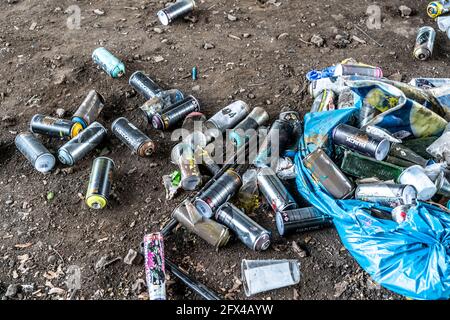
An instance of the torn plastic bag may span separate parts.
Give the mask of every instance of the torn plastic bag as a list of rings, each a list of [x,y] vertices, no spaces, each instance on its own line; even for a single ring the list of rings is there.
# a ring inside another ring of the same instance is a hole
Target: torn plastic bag
[[[330,154],[332,149],[329,145],[331,131],[337,124],[347,122],[358,111],[357,107],[348,109],[317,113],[310,113],[305,116],[305,125],[304,136],[300,143],[300,150],[297,154],[295,159],[298,175],[296,180],[299,193],[320,211],[333,217],[333,221],[343,244],[364,270],[379,284],[392,291],[413,299],[450,299],[450,215],[445,211],[433,206],[420,202],[416,206],[409,210],[407,220],[399,224],[393,221],[376,218],[370,214],[370,208],[389,210],[370,203],[354,200],[336,200],[324,191],[313,179],[307,168],[303,165],[302,160],[305,156],[318,147],[323,147]]]

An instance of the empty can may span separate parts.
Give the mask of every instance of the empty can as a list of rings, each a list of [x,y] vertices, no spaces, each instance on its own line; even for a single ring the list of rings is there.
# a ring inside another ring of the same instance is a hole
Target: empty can
[[[194,203],[200,214],[207,218],[211,218],[219,207],[227,201],[238,191],[242,184],[241,176],[237,172],[235,169],[229,169],[221,175],[217,180],[212,183],[212,185],[197,197]]]
[[[255,132],[257,128],[265,123],[269,120],[269,115],[264,109],[259,107],[255,107],[248,116],[237,125],[230,133],[229,138],[238,148],[245,144]]]
[[[201,176],[195,157],[193,150],[192,151],[191,146],[185,143],[178,143],[172,150],[171,155],[172,161],[178,165],[181,173],[181,185],[184,190],[191,191],[196,190],[200,185],[202,181]]]
[[[90,179],[85,199],[88,206],[93,209],[102,209],[106,206],[110,196],[113,172],[115,165],[112,159],[105,157],[99,157],[94,160],[90,176]]]
[[[193,11],[196,7],[196,4],[194,0],[177,0],[176,2],[163,9],[158,11],[157,15],[161,23],[166,26],[170,24],[174,20],[178,18],[186,15]]]
[[[417,59],[422,60],[427,60],[432,56],[434,44],[436,36],[436,32],[433,28],[428,26],[424,26],[419,29],[418,32],[414,49],[414,55]]]
[[[381,78],[383,77],[383,73],[381,68],[367,65],[357,64],[339,64],[338,66],[337,64],[334,74],[334,76],[349,76],[347,75],[364,76],[377,78]]]
[[[300,233],[315,230],[332,226],[333,222],[331,217],[327,215],[322,214],[320,211],[313,207],[308,207],[306,208],[300,208],[278,212],[276,214],[276,223],[278,231],[281,237],[292,233]]]
[[[91,90],[85,99],[76,111],[72,117],[72,121],[79,123],[85,128],[95,121],[98,117],[102,110],[104,106],[105,102],[104,98],[95,90]]]
[[[30,126],[30,131],[34,133],[45,135],[53,137],[66,138],[73,138],[79,134],[83,129],[82,124],[68,120],[55,118],[38,114],[37,114],[31,119]]]
[[[145,157],[149,156],[153,153],[155,149],[155,145],[153,141],[146,135],[131,123],[128,119],[122,117],[115,120],[112,125],[112,131],[117,138],[123,143],[129,147],[134,153],[141,157]]]
[[[42,173],[46,173],[50,171],[54,168],[56,162],[55,158],[47,149],[36,136],[35,136],[30,132],[24,132],[18,134],[15,139],[15,144],[17,148],[26,158],[33,166],[36,170]]]
[[[154,128],[158,130],[167,130],[173,127],[179,123],[184,120],[187,115],[195,111],[200,111],[200,105],[197,99],[193,96],[189,96],[181,101],[171,106],[161,114],[155,114],[152,119],[152,123]]]
[[[303,159],[303,164],[309,169],[314,180],[330,194],[337,199],[344,199],[351,195],[354,189],[353,183],[346,177],[322,149],[318,148]]]
[[[415,204],[417,196],[417,191],[413,186],[409,185],[390,184],[384,183],[372,183],[370,184],[362,184],[358,185],[355,191],[355,199],[379,204],[380,205],[394,208],[401,205],[411,204]]]
[[[58,150],[58,158],[60,162],[66,165],[72,166],[86,155],[91,151],[95,149],[107,136],[107,131],[101,124],[97,122],[93,122],[84,130],[77,136],[69,141]]]
[[[288,210],[297,208],[298,206],[296,202],[292,196],[272,169],[268,167],[264,167],[259,170],[257,178],[259,187],[261,192],[274,212]]]
[[[166,300],[166,280],[164,252],[164,241],[161,233],[152,233],[144,236],[144,247],[145,267],[146,279],[149,296],[149,300]]]
[[[239,209],[231,203],[227,202],[218,209],[215,215],[215,220],[230,228],[234,232],[241,242],[251,249],[257,251],[265,251],[270,245],[270,239],[271,237],[270,232],[262,227],[246,215]]]
[[[390,148],[390,142],[386,139],[380,139],[376,137],[371,136],[363,131],[345,124],[341,124],[333,129],[332,135],[333,143],[346,147],[361,154],[375,158],[377,160],[381,160],[385,159],[389,152]]]
[[[109,75],[113,78],[119,78],[125,75],[125,64],[121,61],[105,48],[101,47],[93,51],[92,57],[93,61]]]
[[[153,98],[163,91],[163,89],[150,78],[141,71],[135,71],[131,76],[129,80],[129,85],[139,94],[144,97],[145,100],[149,100]]]
[[[424,201],[430,200],[437,192],[437,188],[434,183],[430,180],[421,166],[416,165],[408,168],[403,171],[398,178],[398,182],[402,184],[414,186],[417,192],[417,199]]]

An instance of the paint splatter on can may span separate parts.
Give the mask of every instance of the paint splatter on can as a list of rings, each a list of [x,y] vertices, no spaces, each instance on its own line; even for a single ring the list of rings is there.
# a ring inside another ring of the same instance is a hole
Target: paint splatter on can
[[[112,131],[116,137],[136,154],[141,157],[147,157],[154,153],[155,148],[155,144],[151,139],[135,126],[127,119],[124,116],[115,120],[112,125]]]
[[[390,184],[384,183],[372,183],[370,184],[362,184],[358,185],[355,191],[355,199],[379,204],[380,205],[394,208],[401,205],[411,204],[415,204],[417,196],[417,191],[413,186],[409,185]]]
[[[434,28],[427,26],[419,28],[414,49],[414,55],[417,59],[422,60],[426,60],[432,56],[436,35]]]
[[[83,129],[82,125],[76,122],[68,120],[55,118],[38,114],[37,114],[31,119],[30,126],[30,131],[34,133],[39,134],[46,135],[51,137],[68,138],[73,138],[77,136]]]
[[[85,199],[86,199],[86,203],[90,208],[98,210],[99,209],[103,209],[107,205],[111,191],[112,177],[115,165],[112,159],[105,157],[99,157],[94,160],[90,176],[90,179]]]
[[[164,243],[162,233],[152,233],[144,236],[144,246],[145,268],[147,286],[150,300],[166,300],[166,286],[165,271],[164,248]]]
[[[270,241],[271,236],[270,232],[265,229],[246,215],[238,208],[231,203],[227,202],[218,209],[215,215],[216,221],[223,224],[228,227],[234,232],[241,242],[243,242],[246,246],[255,251],[264,251],[270,246],[271,240]]]
[[[66,165],[72,166],[93,150],[105,139],[107,135],[107,131],[101,124],[97,122],[93,122],[84,130],[81,133],[61,147],[58,151],[58,158],[60,162]]]
[[[157,114],[153,116],[152,121],[153,127],[158,130],[167,130],[173,127],[185,119],[186,116],[191,113],[196,111],[200,111],[200,105],[197,99],[193,96],[189,96],[181,101],[171,106],[161,114]]]
[[[95,121],[98,117],[104,107],[105,101],[102,95],[101,95],[96,91],[91,89],[85,99],[76,111],[72,117],[72,121],[79,123],[85,128]]]
[[[95,64],[96,64],[102,69],[109,75],[113,78],[119,78],[125,75],[125,64],[121,61],[105,48],[101,47],[96,49],[95,49],[92,55],[92,58]]]
[[[267,202],[270,205],[274,212],[283,211],[297,208],[298,206],[296,202],[292,196],[272,169],[268,167],[264,167],[259,170],[257,178],[259,187]]]
[[[194,0],[179,0],[165,8],[158,11],[157,15],[161,23],[166,26],[170,24],[174,20],[178,18],[186,15],[193,11],[196,7],[196,4]]]
[[[54,168],[56,162],[55,158],[47,149],[36,136],[35,136],[30,132],[24,132],[18,134],[15,139],[15,144],[17,148],[26,158],[34,167],[36,170],[42,173],[46,173],[50,171]]]

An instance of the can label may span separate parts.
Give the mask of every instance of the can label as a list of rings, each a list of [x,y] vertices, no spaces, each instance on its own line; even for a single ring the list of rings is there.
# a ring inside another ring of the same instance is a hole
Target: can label
[[[165,275],[164,252],[163,236],[159,233],[152,233],[144,237],[145,268],[149,296],[150,300],[166,300],[166,286]]]

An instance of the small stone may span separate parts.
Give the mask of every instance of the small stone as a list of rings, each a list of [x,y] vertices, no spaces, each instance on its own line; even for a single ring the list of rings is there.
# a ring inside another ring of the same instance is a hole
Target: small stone
[[[14,203],[14,201],[10,199],[8,200],[6,200],[5,203],[6,205],[10,205]]]
[[[37,25],[37,23],[35,22],[33,22],[30,27],[29,30],[32,31],[36,29]]]
[[[197,85],[193,86],[191,90],[196,92],[200,91],[200,85]]]
[[[132,249],[129,249],[128,253],[127,254],[123,260],[124,263],[130,265],[132,265],[135,261],[139,253]]]
[[[47,200],[49,201],[53,200],[55,196],[54,192],[48,192],[47,195]]]
[[[214,44],[210,43],[205,43],[203,46],[204,49],[207,50],[215,48]]]
[[[280,40],[281,40],[288,37],[290,35],[287,33],[280,33],[282,34],[278,35],[277,39]]]
[[[97,15],[99,16],[103,16],[105,13],[104,11],[99,9],[95,9],[93,12]]]
[[[63,118],[65,114],[65,109],[61,108],[57,108],[56,113],[56,114],[59,118]]]
[[[159,34],[163,33],[163,29],[159,28],[160,27],[155,27],[153,30],[154,32]]]
[[[18,292],[19,286],[16,284],[13,284],[9,285],[5,294],[5,297],[10,298],[12,298],[16,296]]]
[[[251,93],[249,93],[248,96],[248,98],[253,99],[255,99],[255,95]]]
[[[161,62],[165,60],[163,56],[156,56],[154,57],[153,58],[154,62],[157,63]]]
[[[132,290],[137,294],[138,294],[142,293],[146,286],[146,282],[142,279],[137,279],[132,286]]]
[[[50,264],[54,264],[57,260],[57,257],[55,255],[51,255],[47,258],[47,262]]]
[[[321,36],[317,35],[313,35],[310,41],[310,42],[314,44],[318,47],[322,47],[324,45],[325,41]]]
[[[244,33],[242,36],[244,37],[242,38],[248,38],[252,35],[248,33]]]
[[[237,17],[233,15],[229,14],[228,13],[227,17],[229,21],[236,21],[237,19]]]
[[[399,10],[401,14],[402,17],[409,17],[412,13],[412,9],[404,5],[401,5],[399,8]]]
[[[21,285],[21,289],[23,293],[28,294],[29,294],[33,293],[35,289],[35,285],[33,284],[29,284],[31,285]]]

